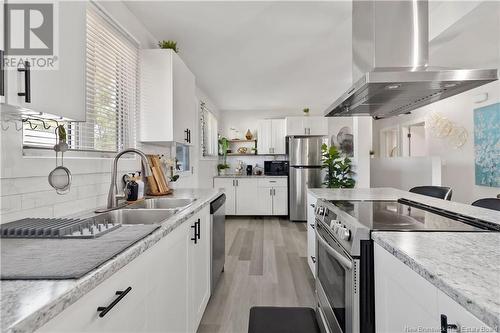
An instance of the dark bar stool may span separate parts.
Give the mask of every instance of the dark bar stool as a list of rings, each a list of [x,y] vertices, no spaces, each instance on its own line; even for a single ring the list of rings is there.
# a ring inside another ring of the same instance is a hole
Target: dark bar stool
[[[482,198],[484,199],[479,199],[473,202],[471,206],[475,206],[490,209],[500,211],[500,199],[496,198]]]
[[[314,309],[306,307],[277,307],[255,306],[250,309],[249,326],[248,333],[320,333],[319,327],[316,318],[316,314]]]
[[[450,187],[434,186],[417,186],[419,187],[414,187],[409,190],[409,192],[415,193],[423,195],[429,196],[446,200],[451,200],[452,194],[452,190]]]

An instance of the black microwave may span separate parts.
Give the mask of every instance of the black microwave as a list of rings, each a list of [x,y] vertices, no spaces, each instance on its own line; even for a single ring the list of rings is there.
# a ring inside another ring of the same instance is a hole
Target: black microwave
[[[289,172],[289,162],[287,161],[264,161],[264,175],[275,176],[288,176]]]

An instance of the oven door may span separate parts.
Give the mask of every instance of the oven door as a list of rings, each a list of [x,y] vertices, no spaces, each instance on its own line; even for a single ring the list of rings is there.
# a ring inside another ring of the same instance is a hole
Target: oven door
[[[324,332],[339,333],[344,333],[359,332],[359,287],[358,283],[359,279],[359,259],[353,259],[335,239],[322,222],[316,220],[317,264],[316,290],[318,299],[318,309],[320,320],[320,324]]]

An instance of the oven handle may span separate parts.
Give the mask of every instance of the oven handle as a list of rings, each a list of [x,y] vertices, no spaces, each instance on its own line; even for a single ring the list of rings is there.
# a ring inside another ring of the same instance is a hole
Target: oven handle
[[[315,229],[315,232],[318,240],[326,249],[328,253],[334,257],[346,268],[350,270],[352,270],[353,265],[351,261],[346,258],[341,254],[329,245],[327,241],[320,235],[317,229]]]

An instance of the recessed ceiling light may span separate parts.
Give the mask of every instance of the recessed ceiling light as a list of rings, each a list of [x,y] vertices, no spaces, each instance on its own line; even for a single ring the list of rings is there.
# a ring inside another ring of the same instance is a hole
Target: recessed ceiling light
[[[458,83],[446,83],[442,86],[445,88],[449,88],[454,87],[458,85]]]
[[[402,86],[400,85],[402,84],[390,84],[392,85],[388,85],[384,88],[391,90],[396,89]]]

